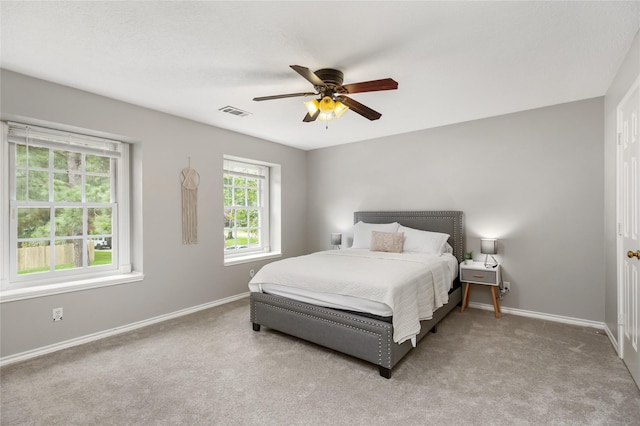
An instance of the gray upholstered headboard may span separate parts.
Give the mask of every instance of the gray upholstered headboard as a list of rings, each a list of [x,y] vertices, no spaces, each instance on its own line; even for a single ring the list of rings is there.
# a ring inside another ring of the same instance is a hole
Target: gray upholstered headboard
[[[464,240],[463,213],[459,211],[365,211],[365,212],[354,212],[354,223],[361,221],[367,223],[384,223],[397,222],[404,226],[416,229],[445,233],[450,235],[448,242],[454,249],[454,256],[461,262],[464,256]]]

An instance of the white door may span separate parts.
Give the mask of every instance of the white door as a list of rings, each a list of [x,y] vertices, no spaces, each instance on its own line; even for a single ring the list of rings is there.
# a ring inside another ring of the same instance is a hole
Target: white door
[[[618,144],[619,154],[618,173],[619,177],[618,184],[618,213],[621,226],[619,240],[620,284],[619,291],[620,297],[619,314],[622,324],[619,334],[620,348],[620,355],[636,382],[640,387],[640,344],[639,340],[640,330],[639,318],[640,300],[639,278],[640,270],[640,238],[639,233],[640,211],[639,207],[640,199],[640,137],[639,133],[640,97],[640,76],[630,89],[618,106],[617,112],[618,124]]]

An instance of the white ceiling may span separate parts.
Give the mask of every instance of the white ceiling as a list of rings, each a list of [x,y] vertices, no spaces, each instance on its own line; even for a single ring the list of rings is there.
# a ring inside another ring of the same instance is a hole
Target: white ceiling
[[[640,2],[345,2],[309,1],[287,2],[135,2],[1,2],[1,63],[3,68],[305,150],[391,135],[604,95],[640,26]],[[356,94],[352,98],[382,113],[382,119],[372,122],[350,111],[326,129],[322,122],[303,123],[305,97],[258,102],[251,101],[256,96],[313,91],[312,85],[288,67],[294,63],[314,70],[328,67],[340,69],[345,73],[345,84],[390,77],[399,82],[399,90]],[[218,111],[228,105],[250,112],[244,119]]]

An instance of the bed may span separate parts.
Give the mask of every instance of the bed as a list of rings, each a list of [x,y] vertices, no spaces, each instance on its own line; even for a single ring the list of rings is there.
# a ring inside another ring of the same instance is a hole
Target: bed
[[[415,327],[403,328],[405,322],[398,323],[399,315],[355,311],[334,305],[283,293],[270,294],[268,289],[250,285],[250,317],[254,331],[260,331],[261,325],[378,365],[380,375],[390,379],[392,369],[429,331],[436,332],[438,323],[462,300],[460,281],[457,275],[457,265],[462,259],[464,251],[463,224],[463,213],[458,211],[418,211],[414,212],[384,211],[376,212],[354,212],[354,223],[383,224],[396,222],[403,227],[446,234],[450,236],[447,240],[456,271],[446,289],[444,304],[441,300],[428,319],[420,320],[417,331]],[[310,259],[329,258],[338,260],[351,253],[345,250],[344,254],[321,252]],[[403,329],[402,336],[396,332]]]

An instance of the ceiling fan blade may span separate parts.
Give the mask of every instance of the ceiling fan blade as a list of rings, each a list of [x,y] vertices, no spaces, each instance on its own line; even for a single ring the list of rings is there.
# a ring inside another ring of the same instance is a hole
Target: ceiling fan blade
[[[286,94],[269,96],[257,97],[253,98],[254,101],[260,101],[278,99],[294,97],[309,96],[314,96],[318,95],[317,93],[309,92],[305,92],[303,93],[298,93]]]
[[[308,68],[298,65],[290,65],[291,68],[297,72],[314,86],[320,86],[325,87],[326,85],[323,80],[318,77],[315,73]]]
[[[341,93],[350,93],[348,94],[367,92],[387,90],[394,90],[398,88],[398,83],[389,77],[385,79],[375,80],[371,81],[349,84],[338,86],[335,90]]]
[[[315,121],[318,117],[321,111],[317,110],[316,111],[313,115],[309,115],[311,114],[307,113],[303,120],[303,122],[311,122]]]
[[[345,96],[340,96],[338,99],[351,110],[372,121],[380,118],[382,114],[352,99]]]

